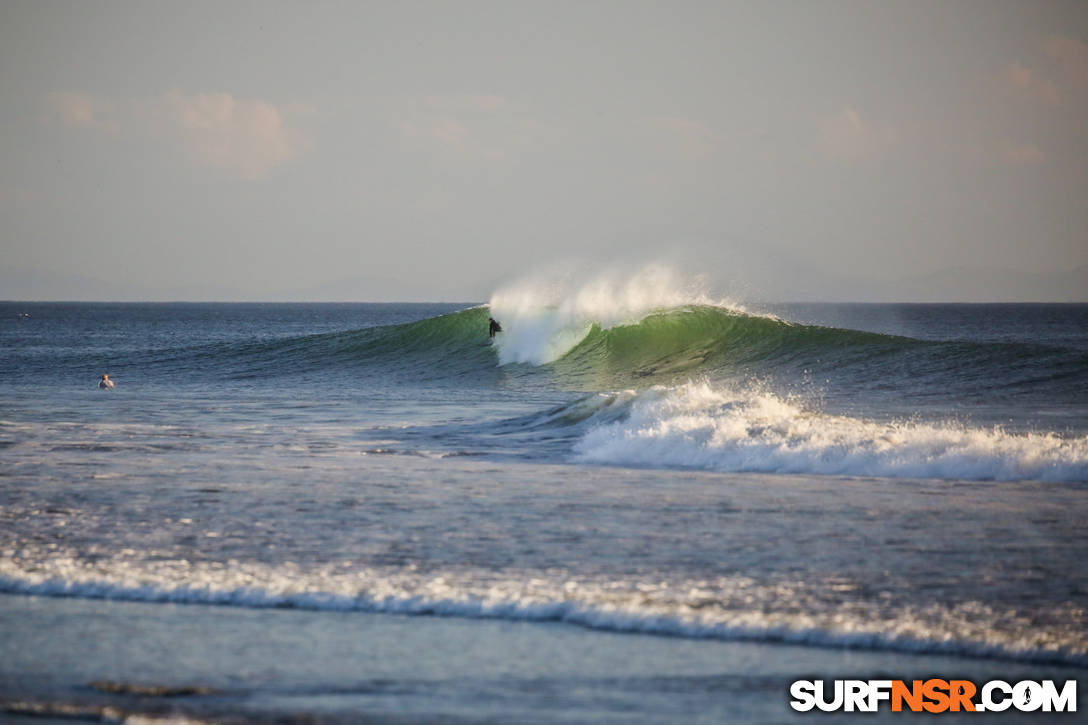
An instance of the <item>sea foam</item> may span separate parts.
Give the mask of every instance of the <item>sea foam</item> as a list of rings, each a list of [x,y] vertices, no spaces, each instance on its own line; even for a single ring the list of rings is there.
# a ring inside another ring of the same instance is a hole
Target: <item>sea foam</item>
[[[975,428],[957,423],[879,422],[809,411],[799,403],[762,390],[701,382],[691,382],[675,387],[658,386],[622,397],[627,415],[616,416],[614,410],[598,425],[591,425],[575,445],[576,460],[583,462],[671,468],[690,468],[729,472],[748,472],[984,480],[1088,481],[1088,436],[1065,438],[1053,433],[1011,433],[998,428]]]
[[[608,631],[733,640],[772,641],[824,646],[957,654],[1082,665],[1088,662],[1088,646],[1074,610],[1062,604],[1041,614],[1049,624],[1029,627],[1027,614],[968,600],[957,604],[904,604],[878,598],[848,598],[831,584],[793,580],[759,582],[745,576],[643,581],[638,579],[574,578],[562,571],[502,572],[468,569],[422,572],[413,569],[343,568],[335,564],[303,568],[288,562],[277,566],[250,562],[194,562],[176,559],[133,560],[120,554],[89,561],[71,552],[0,552],[0,593],[263,608],[268,607],[557,622]]]

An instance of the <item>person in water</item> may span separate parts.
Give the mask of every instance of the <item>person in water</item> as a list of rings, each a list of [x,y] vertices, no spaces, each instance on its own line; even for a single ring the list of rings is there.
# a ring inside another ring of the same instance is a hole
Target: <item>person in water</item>
[[[489,338],[494,338],[495,334],[502,331],[501,325],[493,318],[489,316]]]
[[[114,383],[109,378],[108,374],[103,374],[100,378],[97,386],[101,389],[111,389],[114,387]]]

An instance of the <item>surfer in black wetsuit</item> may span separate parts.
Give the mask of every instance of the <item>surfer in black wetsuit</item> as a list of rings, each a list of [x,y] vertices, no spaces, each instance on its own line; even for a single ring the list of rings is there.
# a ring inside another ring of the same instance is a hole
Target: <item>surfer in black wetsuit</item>
[[[502,331],[501,325],[493,318],[489,316],[489,338],[494,338],[495,334]]]

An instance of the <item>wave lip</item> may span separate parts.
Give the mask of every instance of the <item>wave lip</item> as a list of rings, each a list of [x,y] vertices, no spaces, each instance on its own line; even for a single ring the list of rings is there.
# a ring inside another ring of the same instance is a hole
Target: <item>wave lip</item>
[[[812,412],[776,395],[756,390],[740,390],[702,382],[669,388],[656,385],[629,398],[627,416],[591,425],[575,445],[576,460],[587,463],[704,469],[717,471],[982,480],[1034,480],[1058,482],[1088,482],[1088,437],[1064,438],[1052,433],[1010,434],[998,428],[987,430],[959,425],[912,422],[879,423]]]
[[[1041,612],[1019,613],[977,602],[912,604],[845,598],[839,589],[798,581],[759,582],[744,576],[653,582],[598,578],[580,579],[561,571],[506,573],[471,570],[422,573],[410,569],[342,569],[333,564],[305,570],[292,565],[194,563],[176,560],[132,561],[119,557],[89,563],[68,555],[31,561],[0,557],[0,592],[36,595],[254,607],[271,607],[560,622],[608,631],[729,640],[744,640],[950,654],[1088,666],[1088,641],[1079,625],[1079,613],[1059,604]],[[1049,623],[1036,625],[1033,613]]]

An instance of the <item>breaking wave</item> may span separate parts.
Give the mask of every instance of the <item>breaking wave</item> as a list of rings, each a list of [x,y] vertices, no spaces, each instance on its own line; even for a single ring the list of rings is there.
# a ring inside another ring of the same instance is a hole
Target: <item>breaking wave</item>
[[[683,281],[669,268],[651,264],[631,276],[601,274],[589,280],[549,279],[523,281],[499,290],[492,295],[489,305],[492,314],[504,322],[505,332],[497,338],[500,363],[520,362],[541,365],[559,360],[588,337],[591,332],[613,328],[635,326],[652,313],[686,308],[690,306],[718,306],[740,312],[741,308],[713,301],[695,280]]]
[[[32,556],[25,563],[18,557],[0,556],[0,593],[249,607],[270,607],[559,622],[607,631],[732,640],[761,641],[927,653],[939,653],[1080,665],[1088,664],[1088,646],[1077,609],[1061,604],[1041,615],[1050,624],[1026,626],[1027,615],[971,601],[949,604],[909,605],[875,598],[845,596],[848,587],[837,579],[824,585],[802,581],[758,582],[746,576],[651,582],[619,579],[573,578],[560,572],[506,573],[467,569],[429,572],[371,568],[346,571],[335,565],[305,569],[289,564],[194,562],[182,559],[130,561],[118,555],[91,561],[53,551],[49,557]]]
[[[1065,437],[1052,433],[1011,433],[998,428],[985,429],[954,423],[927,423],[915,421],[876,422],[806,410],[800,403],[757,389],[738,389],[701,382],[596,397],[597,407],[588,413],[589,402],[579,401],[572,416],[584,431],[574,446],[576,459],[582,462],[670,468],[688,468],[730,472],[797,473],[837,475],[982,480],[1033,480],[1067,482],[1088,481],[1088,436]],[[557,420],[571,420],[558,410],[551,415]]]

